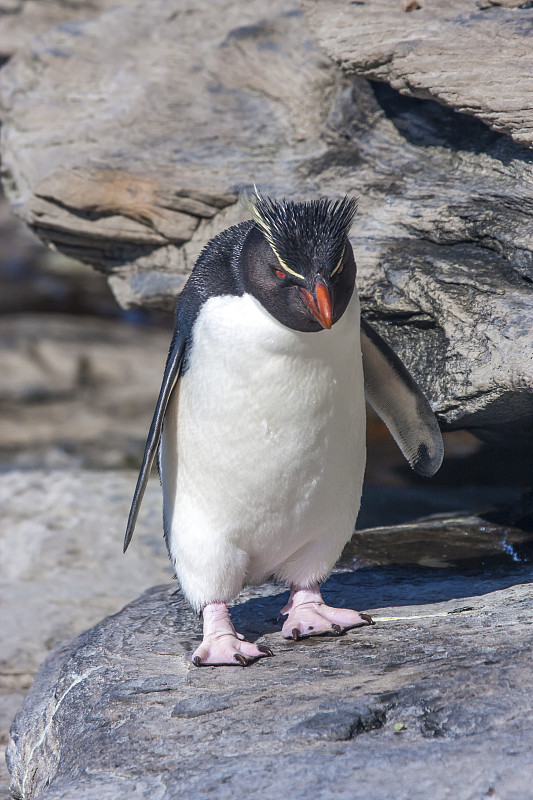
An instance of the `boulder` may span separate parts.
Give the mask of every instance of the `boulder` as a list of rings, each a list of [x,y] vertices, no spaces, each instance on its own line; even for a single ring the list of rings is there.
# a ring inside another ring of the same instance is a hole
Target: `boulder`
[[[530,792],[530,775],[526,764],[533,742],[530,720],[531,672],[531,541],[523,534],[476,518],[423,522],[399,536],[391,529],[356,534],[323,592],[328,602],[372,611],[377,625],[336,637],[283,641],[277,616],[288,595],[273,583],[245,590],[231,610],[239,631],[270,646],[275,655],[246,668],[194,668],[189,659],[200,638],[200,623],[174,586],[158,586],[79,636],[56,646],[43,664],[13,724],[8,754],[14,798],[102,800],[148,796],[168,800],[185,796],[231,798],[243,792],[252,797],[328,798],[333,795],[363,800],[415,800],[482,797],[511,797],[526,800]]]
[[[219,7],[197,0],[176,6],[168,0],[158,0],[147,16],[143,3],[133,2],[43,33],[29,51],[19,51],[0,72],[3,131],[1,150],[4,184],[14,208],[46,242],[107,272],[114,294],[125,307],[171,308],[205,240],[246,215],[236,200],[240,189],[256,182],[264,192],[302,198],[349,193],[359,196],[360,211],[352,233],[364,311],[400,354],[427,393],[445,430],[467,428],[488,440],[529,448],[533,429],[533,350],[531,346],[533,275],[533,154],[528,147],[529,79],[503,81],[503,69],[515,69],[530,34],[531,9],[495,6],[482,10],[472,4],[461,13],[457,1],[442,11],[428,4],[407,14],[389,4],[305,3],[310,30],[299,6],[282,3],[226,2]],[[487,73],[483,81],[463,80],[441,67],[438,58],[452,43],[469,55],[485,49],[474,70]],[[368,81],[353,74],[385,80],[420,97],[405,97],[386,84]]]

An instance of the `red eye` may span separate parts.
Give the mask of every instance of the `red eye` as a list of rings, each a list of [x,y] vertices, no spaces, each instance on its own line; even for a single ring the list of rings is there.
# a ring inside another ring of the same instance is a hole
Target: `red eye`
[[[276,269],[275,272],[278,278],[282,279],[286,277],[286,275],[282,270],[278,269]]]

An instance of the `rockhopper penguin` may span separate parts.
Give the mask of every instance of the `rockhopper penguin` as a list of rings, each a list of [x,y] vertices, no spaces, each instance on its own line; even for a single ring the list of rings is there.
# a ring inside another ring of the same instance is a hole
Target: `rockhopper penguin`
[[[202,251],[177,302],[175,330],[127,526],[124,549],[129,545],[150,471],[157,450],[164,502],[164,531],[169,554],[184,594],[194,609],[203,612],[204,639],[193,655],[194,665],[244,665],[272,652],[247,640],[234,630],[226,604],[237,596],[243,586],[274,577],[290,586],[290,599],[280,613],[287,615],[282,631],[285,639],[335,633],[373,623],[369,615],[326,606],[319,590],[352,535],[359,507],[365,463],[365,396],[386,423],[412,468],[431,476],[442,464],[442,437],[429,404],[397,356],[360,315],[354,255],[347,237],[356,211],[356,200],[276,201],[255,193],[250,201],[251,220],[229,228],[211,240]]]

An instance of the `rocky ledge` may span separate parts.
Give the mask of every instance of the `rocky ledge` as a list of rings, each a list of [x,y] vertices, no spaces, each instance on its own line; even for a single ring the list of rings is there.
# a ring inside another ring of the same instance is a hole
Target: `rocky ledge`
[[[530,774],[526,767],[533,743],[530,720],[532,620],[530,541],[525,534],[477,519],[428,521],[399,536],[394,528],[356,534],[324,592],[327,602],[371,611],[377,625],[337,637],[284,642],[277,617],[287,595],[272,583],[246,591],[232,609],[238,629],[270,647],[275,655],[247,668],[193,668],[189,658],[200,637],[200,624],[174,586],[157,586],[80,636],[56,646],[43,665],[14,722],[8,754],[13,798],[100,800],[149,797],[164,800],[185,797],[264,797],[323,798],[338,797],[385,800],[508,798],[524,800],[530,796]]]

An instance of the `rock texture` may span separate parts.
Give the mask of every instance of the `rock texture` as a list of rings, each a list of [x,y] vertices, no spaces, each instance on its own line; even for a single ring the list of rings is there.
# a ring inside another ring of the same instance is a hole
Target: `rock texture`
[[[361,556],[361,568],[334,574],[326,585],[326,600],[371,610],[378,624],[341,637],[288,642],[282,640],[276,616],[287,595],[270,583],[244,593],[232,610],[237,626],[248,636],[268,644],[276,654],[248,668],[194,668],[189,659],[200,634],[200,624],[173,587],[157,587],[79,637],[57,646],[43,665],[14,722],[8,756],[14,798],[53,800],[75,796],[81,800],[150,797],[167,800],[185,796],[231,798],[245,791],[250,798],[271,797],[338,797],[412,800],[495,797],[525,800],[530,794],[529,755],[533,741],[529,710],[532,687],[530,661],[532,641],[529,548],[522,535],[488,525],[484,533],[479,521],[465,520],[454,523],[464,537],[478,525],[480,546],[473,562],[458,542],[452,547],[437,525],[410,534],[411,551],[389,540],[380,557],[362,534],[355,538],[346,559]],[[429,554],[448,569],[423,565]]]
[[[151,273],[151,284],[132,285],[130,303],[141,295],[149,302],[161,304],[161,294],[175,294],[180,283],[168,283],[168,274],[188,270],[187,256],[172,245],[189,241],[199,226],[201,231],[193,248],[196,254],[210,232],[209,220],[237,200],[236,188],[255,179],[266,180],[276,160],[278,172],[293,172],[303,153],[314,153],[322,116],[321,101],[336,83],[334,67],[303,35],[299,10],[281,2],[272,3],[266,20],[261,2],[219,4],[215,13],[209,2],[176,4],[159,0],[147,16],[141,2],[113,9],[96,20],[55,29],[34,45],[32,54],[15,57],[3,73],[5,183],[26,220],[44,237],[82,259],[114,268],[117,291],[126,301],[125,286],[120,293],[121,266],[136,261],[136,273]],[[48,163],[42,162],[43,150],[32,134],[19,138],[23,117],[26,131],[40,129]],[[35,94],[27,82],[34,83],[38,69],[40,86]],[[58,105],[50,128],[49,104]]]
[[[167,583],[172,574],[162,537],[160,488],[156,479],[149,485],[135,547],[124,557],[121,544],[136,477],[135,473],[76,471],[31,471],[0,473],[0,561],[2,568],[0,579],[0,605],[2,609],[2,622],[0,632],[0,751],[6,748],[10,724],[41,662],[58,641],[76,635],[108,614],[116,612],[142,589],[157,583]],[[4,798],[3,763],[3,757],[0,763],[0,797]]]
[[[172,574],[162,537],[161,496],[157,477],[152,478],[143,505],[133,548],[124,557],[121,546],[124,528],[136,478],[135,472],[70,470],[12,470],[0,475],[0,505],[2,509],[0,524],[0,604],[3,613],[0,634],[0,751],[7,745],[9,727],[39,665],[57,642],[77,634],[135,597],[140,590],[156,583],[167,583]],[[448,520],[444,523],[434,522],[429,525],[411,525],[376,530],[376,535],[358,536],[358,553],[347,547],[342,568],[351,570],[356,556],[360,565],[389,564],[391,552],[399,563],[408,563],[414,552],[421,551],[420,564],[440,568],[469,558],[490,559],[500,555],[523,558],[526,536],[515,530],[503,535],[501,529],[485,520]],[[479,508],[497,501],[513,501],[513,493],[499,491],[495,488],[447,492],[398,489],[379,490],[375,488],[364,493],[360,524],[370,526],[412,519],[420,515],[457,508]],[[0,798],[7,796],[8,775],[2,758],[0,762]]]
[[[431,100],[403,96],[386,85],[352,77],[354,71],[396,83],[396,68],[405,77],[413,65],[412,93],[445,100],[429,82],[457,87],[456,108],[467,111],[469,87],[483,96],[483,118],[523,142],[527,125],[529,78],[513,81],[512,103],[499,87],[503,67],[510,70],[529,40],[531,9],[498,7],[458,9],[458,0],[444,10],[428,3],[407,14],[389,4],[305,4],[311,24],[335,62],[318,46],[298,7],[281,3],[227,2],[214,13],[210,3],[193,0],[177,7],[169,0],[157,0],[148,16],[142,3],[133,2],[47,32],[0,71],[3,122],[2,153],[4,183],[15,208],[40,236],[67,253],[105,269],[116,296],[124,306],[171,307],[202,245],[212,235],[245,215],[236,201],[239,188],[256,182],[264,191],[301,198],[349,193],[360,197],[360,213],[352,234],[364,309],[405,360],[430,397],[445,429],[468,428],[487,439],[530,447],[533,428],[531,313],[533,289],[533,153],[506,135]],[[470,54],[485,47],[486,57],[472,60],[487,75],[483,81],[462,80],[430,57],[428,48],[444,52],[443,38]],[[374,35],[333,37],[341,17],[349,31],[364,23]],[[378,60],[358,61],[357,50],[381,53]],[[489,33],[504,40],[504,46],[486,45]],[[400,28],[407,44],[398,46]]]
[[[31,41],[38,35],[58,25],[67,25],[74,22],[86,20],[97,15],[106,8],[113,7],[115,0],[69,0],[65,3],[60,0],[48,0],[44,3],[37,0],[0,0],[0,62],[7,60],[20,50],[30,45]]]
[[[136,466],[142,455],[168,349],[170,333],[163,330],[136,327],[116,321],[48,314],[25,315],[0,317],[0,371],[2,375],[0,390],[0,463],[24,466],[68,466],[113,467]]]
[[[375,0],[371,3],[322,2],[315,0],[304,0],[312,30],[317,34],[324,49],[347,70],[374,80],[386,82],[402,93],[435,100],[458,111],[477,116],[496,130],[509,134],[515,141],[529,146],[533,145],[533,55],[531,47],[533,9],[529,3],[516,0],[450,0],[444,4],[435,0],[403,5],[404,10],[415,11],[407,15],[402,13],[400,3],[393,4],[387,0]]]

